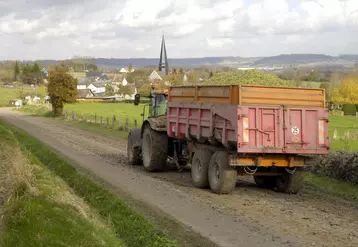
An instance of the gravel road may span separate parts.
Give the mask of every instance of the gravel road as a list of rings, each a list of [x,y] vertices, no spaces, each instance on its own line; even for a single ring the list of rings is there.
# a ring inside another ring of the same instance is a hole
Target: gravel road
[[[147,173],[140,167],[129,167],[126,162],[126,142],[122,140],[104,136],[75,128],[54,120],[26,115],[3,108],[0,112],[0,118],[9,122],[25,130],[72,160],[78,165],[92,172],[110,184],[130,194],[136,199],[149,206],[158,209],[162,213],[174,218],[178,221],[219,246],[251,246],[324,246],[328,247],[339,246],[351,247],[358,246],[358,205],[306,189],[297,195],[288,195],[258,188],[251,182],[247,180],[239,180],[233,195],[216,195],[207,190],[196,189],[190,184],[190,174],[186,172]],[[196,242],[189,246],[199,246]]]

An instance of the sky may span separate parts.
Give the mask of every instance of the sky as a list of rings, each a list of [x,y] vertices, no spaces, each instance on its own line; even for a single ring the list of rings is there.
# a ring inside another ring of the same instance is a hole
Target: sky
[[[0,0],[0,60],[68,59],[77,56],[86,56],[106,58],[124,58],[159,57],[161,36],[165,34],[168,58],[223,56],[257,57],[296,53],[321,53],[329,55],[350,54],[358,54],[358,0],[109,0]]]

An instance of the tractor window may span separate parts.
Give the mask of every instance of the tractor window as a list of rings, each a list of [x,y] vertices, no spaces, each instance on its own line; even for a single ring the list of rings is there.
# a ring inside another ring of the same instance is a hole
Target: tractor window
[[[150,117],[154,117],[158,116],[165,115],[167,110],[167,97],[164,95],[160,95],[160,94],[158,95],[152,95],[154,96],[151,100],[151,104],[149,108],[149,115]]]
[[[156,95],[155,100],[156,98],[155,107],[155,116],[165,115],[166,113],[167,107],[167,97],[164,95]]]

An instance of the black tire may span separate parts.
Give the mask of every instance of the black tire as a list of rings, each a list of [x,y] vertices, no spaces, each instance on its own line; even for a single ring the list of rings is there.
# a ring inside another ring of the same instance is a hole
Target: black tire
[[[208,176],[208,172],[210,160],[213,153],[211,150],[207,149],[201,149],[194,153],[194,154],[191,165],[191,175],[194,186],[198,188],[207,188],[209,185]]]
[[[144,130],[143,134],[142,145],[142,152],[143,164],[146,170],[151,172],[158,171],[162,171],[166,167],[168,147],[168,136],[164,133],[158,132],[150,128],[149,124]]]
[[[209,184],[212,192],[219,194],[227,194],[231,193],[234,189],[236,184],[237,178],[237,171],[231,167],[229,165],[228,153],[224,151],[215,152],[210,161],[208,173]]]
[[[299,170],[297,170],[292,174],[287,173],[283,175],[276,178],[276,185],[277,191],[289,194],[297,194],[302,187],[304,182],[304,172]]]
[[[128,138],[127,147],[127,151],[128,163],[131,165],[142,165],[142,159],[141,148],[139,147],[133,147],[131,135],[129,134]]]
[[[272,189],[276,186],[276,177],[270,176],[254,176],[254,180],[257,185],[261,188]]]

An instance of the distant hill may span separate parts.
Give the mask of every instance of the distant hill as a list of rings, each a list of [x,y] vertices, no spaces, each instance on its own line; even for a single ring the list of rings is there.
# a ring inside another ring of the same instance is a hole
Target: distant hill
[[[169,65],[171,67],[181,67],[186,68],[191,67],[210,66],[231,67],[235,68],[242,67],[282,66],[285,67],[299,65],[313,65],[318,66],[324,64],[330,64],[334,63],[334,66],[344,66],[350,63],[358,62],[358,55],[342,55],[335,57],[322,54],[282,54],[282,55],[267,57],[236,57],[232,56],[228,57],[213,57],[191,58],[178,58],[168,59]],[[128,66],[130,64],[135,67],[139,68],[152,67],[157,67],[159,62],[159,58],[95,58],[94,60],[99,67],[106,68],[120,68]],[[38,60],[39,63],[44,66],[55,64],[59,62],[58,60]]]
[[[253,65],[264,65],[268,66],[279,65],[295,65],[299,64],[312,63],[330,61],[334,60],[334,57],[326,55],[320,54],[283,54],[278,56],[266,57],[261,59],[254,62]]]

